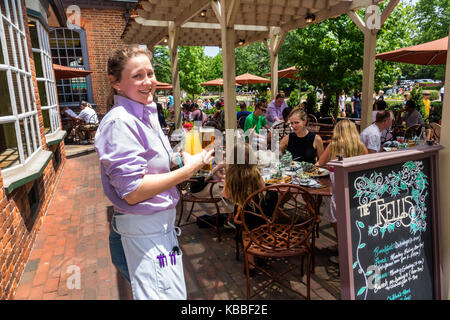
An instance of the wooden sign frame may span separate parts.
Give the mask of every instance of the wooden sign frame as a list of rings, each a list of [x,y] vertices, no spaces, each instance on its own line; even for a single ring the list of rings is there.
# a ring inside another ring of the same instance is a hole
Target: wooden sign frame
[[[334,160],[329,162],[328,165],[334,167],[335,185],[334,191],[336,206],[336,216],[338,227],[339,260],[341,283],[341,298],[344,300],[355,300],[355,290],[353,268],[353,259],[351,231],[349,173],[394,165],[421,159],[429,158],[430,172],[429,188],[431,191],[431,198],[430,200],[432,205],[431,216],[433,259],[433,265],[432,269],[434,276],[433,282],[434,292],[434,298],[440,301],[443,297],[442,272],[442,268],[440,256],[439,235],[440,216],[439,197],[439,167],[438,163],[439,155],[439,151],[444,148],[439,145],[437,146],[422,146],[391,152],[384,152],[348,158],[341,161]]]

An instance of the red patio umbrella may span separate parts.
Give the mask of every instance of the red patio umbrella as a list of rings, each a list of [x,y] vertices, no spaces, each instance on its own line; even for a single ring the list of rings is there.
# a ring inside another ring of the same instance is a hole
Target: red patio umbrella
[[[433,65],[446,64],[446,60],[448,47],[448,36],[443,38],[433,41],[421,44],[400,49],[388,52],[377,54],[375,57],[383,61],[390,61],[424,65]]]
[[[89,74],[93,72],[89,70],[79,69],[69,67],[56,64],[53,64],[53,69],[55,73],[55,77],[57,80],[61,79],[65,79],[81,77],[85,77],[89,75]]]

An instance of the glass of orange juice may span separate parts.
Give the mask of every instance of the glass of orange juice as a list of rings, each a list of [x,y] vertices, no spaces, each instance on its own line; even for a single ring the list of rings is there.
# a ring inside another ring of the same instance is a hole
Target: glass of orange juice
[[[191,154],[192,155],[202,152],[202,148],[201,143],[199,130],[194,129],[185,134],[185,150],[186,152]]]

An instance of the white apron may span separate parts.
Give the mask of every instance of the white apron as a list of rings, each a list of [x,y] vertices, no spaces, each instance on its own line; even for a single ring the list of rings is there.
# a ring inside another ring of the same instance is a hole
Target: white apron
[[[183,270],[182,257],[182,253],[178,243],[177,236],[181,234],[181,230],[174,227],[174,223],[176,214],[176,209],[175,208],[148,215],[138,215],[126,214],[115,216],[117,229],[116,232],[120,234],[127,262],[133,295],[134,300],[186,300],[186,289]]]

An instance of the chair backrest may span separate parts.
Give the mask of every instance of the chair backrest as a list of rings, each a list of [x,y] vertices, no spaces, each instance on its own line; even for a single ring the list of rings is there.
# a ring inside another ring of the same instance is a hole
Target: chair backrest
[[[404,137],[406,139],[412,138],[416,136],[419,136],[422,126],[421,124],[417,124],[409,127],[405,130]]]
[[[219,121],[213,119],[209,119],[202,125],[205,127],[213,127],[220,131],[222,131],[223,130],[222,125]]]
[[[316,124],[318,124],[318,121],[316,117],[312,114],[308,114],[307,117],[307,122],[306,126],[309,131],[314,132],[318,132],[320,127]]]
[[[241,115],[237,121],[237,127],[241,129],[244,129],[245,119],[246,119],[248,115],[244,114],[242,115]]]
[[[304,244],[309,241],[311,235],[318,221],[318,214],[316,210],[316,204],[313,196],[302,187],[297,185],[287,184],[277,184],[261,188],[248,196],[244,203],[239,209],[240,220],[243,227],[243,232],[246,232],[253,243],[259,247],[267,251],[276,252],[287,251]],[[255,220],[260,221],[259,226],[255,226]],[[294,242],[289,239],[296,239]],[[266,233],[261,236],[261,232]],[[302,239],[300,244],[298,239]],[[301,237],[298,233],[302,233]]]
[[[441,127],[438,123],[431,123],[429,124],[432,130],[431,139],[432,139],[438,142],[440,141],[440,137]]]
[[[274,131],[278,132],[278,136],[280,140],[281,139],[285,136],[290,134],[293,131],[291,127],[288,123],[284,122],[281,122],[273,126],[272,127],[272,132],[276,132]],[[273,137],[273,133],[272,134]]]

